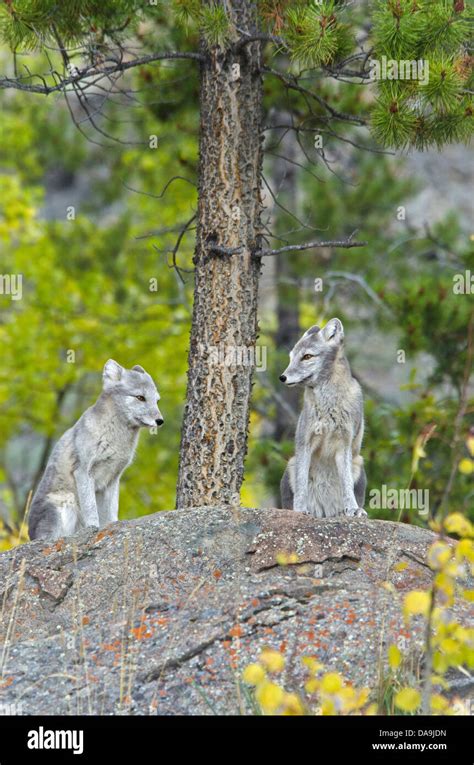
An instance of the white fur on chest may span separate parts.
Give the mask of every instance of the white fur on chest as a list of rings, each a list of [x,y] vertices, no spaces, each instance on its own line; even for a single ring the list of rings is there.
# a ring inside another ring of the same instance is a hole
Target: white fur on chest
[[[354,438],[353,396],[346,394],[345,399],[331,395],[321,395],[319,391],[306,389],[304,408],[302,414],[302,431],[307,434],[304,448],[310,451],[306,501],[307,512],[317,518],[342,516],[346,502],[343,489],[343,481],[337,465],[336,456],[353,450]],[[354,482],[358,478],[360,471],[357,455],[353,453],[352,473]],[[290,461],[290,486],[295,494],[295,472],[294,459]]]
[[[107,487],[112,481],[116,480],[133,459],[134,454],[139,434],[133,435],[121,432],[118,428],[111,427],[107,429],[99,436],[91,455],[91,464],[90,471],[94,481],[96,490],[101,490]]]
[[[349,413],[336,407],[323,409],[318,403],[305,403],[305,414],[306,420],[309,425],[309,444],[312,454],[316,454],[323,461],[333,459],[337,451],[351,443],[353,436],[352,423]]]

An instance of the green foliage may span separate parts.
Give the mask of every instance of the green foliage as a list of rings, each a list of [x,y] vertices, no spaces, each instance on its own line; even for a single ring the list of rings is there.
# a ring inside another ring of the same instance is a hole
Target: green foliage
[[[461,404],[462,389],[468,357],[467,337],[472,308],[472,294],[456,294],[452,277],[474,271],[474,243],[460,227],[454,213],[425,232],[409,223],[396,221],[397,207],[403,203],[409,211],[414,185],[399,174],[400,160],[346,148],[345,173],[339,178],[323,168],[313,147],[313,131],[299,135],[307,159],[318,163],[307,167],[324,181],[319,184],[309,172],[298,177],[298,192],[304,195],[304,207],[298,211],[299,218],[329,233],[336,231],[346,236],[359,228],[357,236],[370,244],[361,250],[334,250],[322,256],[319,252],[292,255],[294,286],[289,285],[285,299],[288,306],[298,300],[301,329],[337,314],[349,325],[347,348],[355,374],[359,376],[365,391],[366,432],[363,449],[368,478],[367,507],[370,516],[425,525],[426,521],[416,510],[370,507],[370,492],[382,486],[428,490],[431,515],[438,513],[455,459],[452,447],[455,421]],[[294,447],[291,439],[276,444],[271,435],[260,436],[261,411],[273,422],[276,414],[274,395],[284,395],[277,378],[287,363],[287,349],[274,347],[275,318],[272,312],[261,318],[262,342],[268,346],[268,368],[263,386],[257,373],[253,396],[256,409],[244,496],[255,504],[268,505],[279,493],[279,481]],[[456,470],[448,505],[473,517],[472,475]],[[355,86],[345,90],[339,109],[356,114],[364,107],[354,99]],[[379,375],[400,380],[386,395],[372,389],[371,380]],[[383,345],[364,350],[369,335],[383,331],[387,345],[393,345],[391,361]],[[314,127],[314,132],[323,134],[326,154],[337,151],[338,141],[323,129]],[[278,218],[282,233],[296,227],[295,221],[279,210]],[[344,273],[358,276],[374,294],[370,295],[362,286],[343,277]],[[435,426],[424,446],[425,457],[414,460],[424,436]],[[323,293],[314,293],[314,278],[323,277]],[[344,132],[344,137],[362,143],[359,131]],[[298,95],[290,105],[296,115],[303,110]],[[406,365],[397,362],[396,349],[404,349]],[[320,93],[330,102],[331,92],[328,86]],[[467,415],[461,431],[464,437],[470,421]],[[331,272],[341,273],[328,284],[327,274]],[[283,205],[293,209],[292,201],[279,197]],[[307,241],[309,234],[304,229],[298,236]],[[472,394],[468,402],[468,412],[472,411]],[[469,457],[465,449],[459,457]]]
[[[416,363],[404,388],[411,400],[404,406],[367,402],[368,431],[374,439],[368,440],[367,469],[375,486],[386,482],[388,463],[392,474],[404,477],[405,485],[429,490],[431,513],[435,515],[441,504],[455,456],[453,450],[454,425],[461,405],[464,380],[471,371],[469,365],[468,327],[472,319],[472,295],[454,292],[453,277],[474,270],[474,244],[457,229],[455,220],[451,217],[436,227],[428,240],[419,239],[416,245],[418,266],[405,271],[400,267],[398,277],[389,289],[385,286],[380,293],[390,306],[399,337],[398,347],[404,350],[408,358],[426,359]],[[473,491],[470,477],[457,471],[452,490],[449,506],[463,511],[473,517]],[[418,438],[435,426],[423,450],[425,455],[412,470]],[[423,261],[422,251],[433,242],[440,259]],[[453,262],[453,269],[446,269],[441,259],[449,252]],[[405,512],[402,519],[419,522],[414,513]],[[390,511],[383,516],[390,517]]]
[[[143,103],[129,128],[123,119],[123,104],[107,106],[107,129],[120,140],[139,140],[142,146],[122,144],[104,150],[86,143],[72,124],[66,108],[23,94],[2,96],[0,163],[7,174],[1,180],[0,247],[4,272],[24,274],[25,300],[13,302],[0,295],[0,334],[2,345],[0,380],[0,442],[2,501],[12,516],[20,516],[42,454],[98,393],[101,365],[111,355],[124,364],[141,363],[158,377],[163,396],[167,438],[143,435],[135,464],[124,474],[121,505],[123,516],[173,507],[192,283],[182,286],[166,261],[179,229],[194,213],[195,187],[178,180],[161,199],[160,192],[176,172],[192,181],[196,178],[197,74],[182,61],[172,66],[139,67],[131,77]],[[309,119],[307,97],[269,76],[265,89],[265,112],[288,112],[303,132],[298,136],[306,157],[314,156],[314,131],[324,136],[325,152],[340,152],[340,139],[354,142],[345,158],[346,179],[327,171],[317,156],[319,183],[308,173],[300,179],[302,219],[311,220],[315,228],[346,237],[363,224],[360,236],[370,241],[366,250],[293,255],[302,326],[327,317],[329,306],[313,293],[312,280],[328,271],[357,272],[373,293],[337,280],[330,308],[356,328],[378,325],[407,352],[413,372],[407,374],[402,398],[382,400],[375,393],[367,395],[367,432],[364,449],[371,490],[394,476],[406,486],[429,488],[434,509],[439,506],[449,476],[454,423],[460,407],[470,295],[454,295],[443,257],[459,271],[473,269],[472,248],[450,219],[425,238],[418,234],[400,249],[408,232],[393,230],[394,208],[409,195],[409,184],[398,177],[395,166],[381,156],[359,152],[367,137],[340,121],[331,122],[323,104],[313,101]],[[467,50],[468,9],[462,3],[376,2],[373,33],[377,56],[430,60],[429,81],[380,81],[371,120],[375,137],[387,146],[422,148],[468,138],[472,122],[472,66]],[[21,0],[0,5],[0,36],[19,52],[51,44],[48,55],[59,72],[62,63],[56,35],[87,59],[133,33],[145,52],[197,43],[202,32],[210,46],[227,47],[234,33],[223,4],[176,0],[172,5],[182,26],[168,23],[165,4],[154,6],[137,2],[44,2]],[[318,69],[335,65],[353,50],[353,35],[361,27],[363,7],[346,25],[348,8],[342,3],[266,1],[257,4],[266,27],[285,41],[276,54],[282,73],[292,56],[291,72],[300,67],[316,67],[301,83],[341,112],[364,118],[371,101],[370,89],[333,82]],[[275,402],[256,376],[244,502],[264,501],[276,490],[293,442],[276,443],[261,431],[275,416]],[[91,188],[74,221],[44,219],[42,215],[48,173],[59,166],[61,172],[91,176]],[[262,341],[270,349],[266,383],[276,381],[286,361],[286,349],[274,349],[275,316],[264,316]],[[472,500],[470,476],[458,471],[452,487],[452,502],[467,511]],[[279,233],[291,230],[294,244],[308,239],[309,233],[278,209]],[[23,436],[31,439],[31,460],[16,482]],[[193,229],[183,239],[179,262],[190,266]],[[38,55],[27,65],[34,76],[49,69],[50,63]],[[413,468],[421,436],[435,422],[436,429]],[[151,134],[160,135],[158,153],[143,148]],[[66,349],[76,349],[76,364],[67,364]],[[356,342],[350,348],[357,371],[359,350]],[[158,278],[158,294],[147,289],[151,278]],[[393,511],[373,511],[373,515],[393,518]],[[421,360],[428,356],[431,366],[428,375]],[[433,245],[436,260],[424,257]],[[158,229],[154,238],[136,239]],[[405,513],[403,520],[425,522]],[[129,193],[124,184],[142,193]],[[146,35],[140,25],[149,22]]]
[[[456,99],[458,93],[463,86],[463,80],[460,72],[453,61],[443,57],[438,60],[433,62],[430,69],[430,76],[428,82],[421,86],[421,93],[424,101],[432,104],[435,111],[444,114],[449,112],[451,106]]]
[[[201,30],[209,46],[212,47],[218,46],[225,47],[231,36],[231,25],[224,7],[217,4],[211,4],[202,8],[199,20]]]
[[[201,0],[174,0],[174,6],[177,22],[186,27],[187,27],[193,23],[198,19],[201,12],[201,7],[202,5]]]
[[[121,517],[131,517],[174,506],[181,419],[184,398],[192,282],[182,286],[168,263],[168,252],[176,242],[176,227],[191,217],[196,196],[193,184],[175,181],[160,201],[148,195],[160,191],[175,173],[177,162],[191,181],[195,177],[197,157],[196,114],[189,111],[185,91],[180,113],[175,105],[178,122],[174,124],[168,112],[166,125],[154,114],[156,98],[149,94],[150,106],[137,115],[134,128],[139,139],[157,133],[161,144],[156,150],[122,144],[111,145],[108,151],[86,141],[76,130],[65,107],[59,101],[53,111],[45,99],[32,99],[26,94],[2,95],[0,165],[8,171],[0,179],[0,254],[3,274],[22,274],[24,295],[18,302],[0,293],[0,345],[3,353],[0,374],[0,510],[13,522],[21,519],[29,490],[33,489],[43,455],[50,451],[56,440],[97,397],[101,387],[101,368],[110,356],[127,367],[140,362],[155,378],[161,393],[166,425],[156,436],[143,431],[135,460],[121,480]],[[65,211],[74,201],[65,188],[54,220],[44,219],[45,186],[50,170],[66,172],[73,179],[88,177],[88,197],[77,207],[75,219],[67,220]],[[192,233],[183,239],[179,264],[189,268],[192,250]],[[118,136],[123,135],[121,123],[111,123]],[[108,112],[112,120],[121,110],[115,106]],[[195,89],[196,79],[187,77],[187,86]],[[76,353],[72,364],[68,362],[68,350]],[[128,192],[123,183],[143,193]],[[136,87],[144,85],[137,71]],[[162,233],[139,239],[157,229]],[[171,79],[164,91],[175,89]],[[156,278],[157,292],[149,287]]]
[[[372,75],[377,78],[378,95],[371,122],[373,134],[382,145],[402,149],[413,146],[421,150],[434,143],[438,148],[451,141],[469,141],[473,132],[473,105],[472,101],[473,69],[470,55],[472,11],[466,4],[437,0],[426,2],[414,2],[410,0],[376,0],[373,16],[373,36],[375,47],[373,61],[388,62],[387,72],[382,75],[374,69]],[[393,61],[398,68],[392,68]]]
[[[58,45],[59,41],[71,47],[88,39],[100,46],[104,45],[107,39],[116,39],[132,29],[136,29],[140,20],[155,15],[158,7],[138,0],[116,0],[112,1],[96,0],[62,0],[59,4],[54,0],[8,0],[0,5],[0,37],[15,51],[30,51],[40,49],[46,44]]]
[[[217,47],[225,48],[231,39],[232,33],[232,26],[224,5],[217,2],[211,2],[207,4],[202,3],[198,0],[174,0],[175,13],[177,21],[187,30],[193,27],[198,28],[206,41],[209,47]]]
[[[339,21],[344,9],[334,0],[324,0],[319,4],[299,4],[295,7],[287,10],[285,27],[283,31],[283,38],[288,44],[293,59],[297,61],[303,68],[316,67],[322,65],[328,65],[344,57],[350,53],[354,45],[353,33],[349,26]]]

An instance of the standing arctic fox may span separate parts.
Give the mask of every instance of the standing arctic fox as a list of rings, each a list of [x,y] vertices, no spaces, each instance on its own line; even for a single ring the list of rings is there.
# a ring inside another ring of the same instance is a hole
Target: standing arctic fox
[[[340,319],[332,318],[322,330],[316,326],[311,327],[296,344],[290,353],[290,364],[279,379],[287,385],[304,385],[304,405],[298,421],[295,439],[295,456],[291,458],[281,481],[282,507],[308,513],[318,518],[341,516],[366,516],[363,506],[365,497],[366,476],[360,451],[364,428],[363,399],[361,388],[353,377],[343,349],[344,330]]]
[[[131,463],[137,443],[140,428],[161,426],[164,422],[157,404],[160,397],[151,376],[139,365],[127,370],[113,360],[107,360],[103,370],[103,390],[94,405],[87,409],[74,426],[65,432],[54,448],[32,501],[29,519],[29,539],[54,539],[72,534],[84,527],[101,527],[118,519],[119,483],[122,472]]]

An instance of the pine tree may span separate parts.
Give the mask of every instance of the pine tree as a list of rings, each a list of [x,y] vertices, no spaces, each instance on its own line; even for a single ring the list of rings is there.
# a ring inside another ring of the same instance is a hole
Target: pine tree
[[[258,280],[262,258],[295,251],[292,245],[269,249],[261,219],[264,102],[263,79],[269,89],[284,89],[293,113],[290,128],[309,126],[316,131],[356,125],[369,127],[380,145],[397,148],[441,146],[451,141],[467,140],[472,132],[472,61],[469,54],[471,13],[462,1],[387,0],[371,6],[369,29],[351,5],[333,0],[310,2],[231,0],[173,0],[174,20],[170,25],[166,15],[169,3],[133,0],[62,0],[6,0],[0,6],[0,36],[13,50],[14,73],[0,78],[0,88],[13,88],[45,95],[56,93],[77,98],[91,125],[102,133],[88,98],[100,88],[109,87],[123,71],[181,58],[201,67],[201,118],[198,221],[195,260],[195,300],[190,345],[187,401],[182,434],[178,506],[238,502],[246,449],[252,367],[230,369],[213,366],[207,359],[210,346],[254,348],[256,340]],[[373,75],[369,58],[429,64],[430,78],[380,79],[367,91]],[[363,86],[367,116],[338,106],[346,79]],[[297,246],[300,251],[329,247],[349,248],[362,245],[351,237],[340,239],[335,232],[330,242],[310,241]],[[33,54],[27,66],[25,55],[41,52],[51,61],[47,71],[41,71]],[[324,81],[340,80],[340,90],[329,93]],[[136,42],[142,46],[142,55],[136,55]],[[159,35],[146,34],[155,25]],[[170,50],[176,43],[185,49]]]

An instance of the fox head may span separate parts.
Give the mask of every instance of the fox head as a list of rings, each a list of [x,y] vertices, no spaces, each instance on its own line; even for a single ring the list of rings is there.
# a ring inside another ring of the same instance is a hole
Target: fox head
[[[330,319],[322,330],[315,325],[308,329],[291,351],[289,364],[279,379],[288,386],[300,384],[306,386],[314,387],[330,379],[334,363],[343,345],[344,333],[342,322],[337,318]]]
[[[151,376],[140,365],[136,365],[131,369],[126,369],[110,358],[104,365],[103,374],[103,393],[113,400],[118,416],[124,418],[131,427],[160,427],[164,421],[157,404],[160,396]]]

